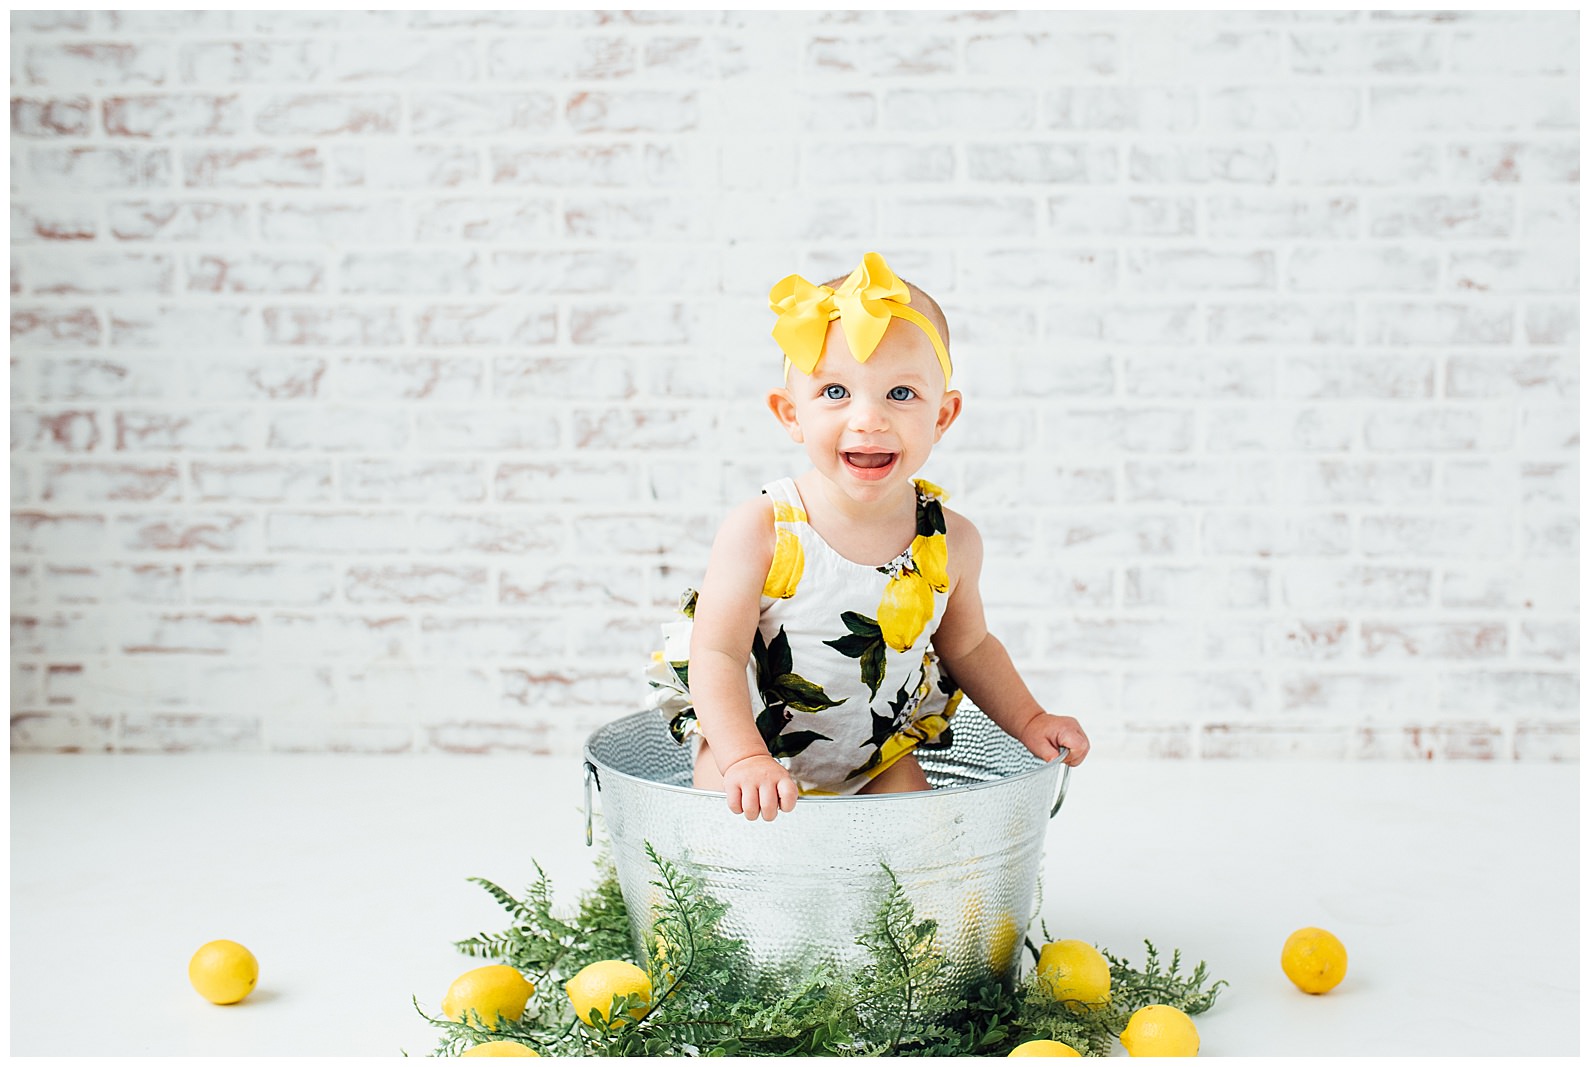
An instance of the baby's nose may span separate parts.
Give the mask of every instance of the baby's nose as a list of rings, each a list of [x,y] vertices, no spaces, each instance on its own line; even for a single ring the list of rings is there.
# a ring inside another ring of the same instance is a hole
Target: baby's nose
[[[852,403],[850,410],[850,428],[859,431],[876,431],[886,429],[888,425],[886,412],[883,405],[865,398],[859,398]]]

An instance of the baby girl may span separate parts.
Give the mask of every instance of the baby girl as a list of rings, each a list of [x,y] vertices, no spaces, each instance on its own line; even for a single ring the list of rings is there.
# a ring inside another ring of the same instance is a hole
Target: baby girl
[[[771,289],[775,339],[785,355],[785,382],[765,398],[773,414],[812,465],[804,473],[772,483],[727,514],[716,536],[699,593],[686,593],[683,620],[665,628],[665,647],[649,674],[675,739],[695,739],[694,787],[722,791],[732,812],[768,820],[793,809],[798,797],[918,791],[931,788],[913,751],[944,733],[963,693],[996,724],[1041,759],[1080,764],[1089,748],[1077,719],[1047,714],[1023,683],[1006,649],[987,629],[978,584],[984,546],[972,522],[944,506],[945,491],[915,476],[962,409],[962,395],[952,389],[947,323],[939,306],[925,292],[896,278],[880,254],[870,253],[849,277],[820,287],[792,274]]]

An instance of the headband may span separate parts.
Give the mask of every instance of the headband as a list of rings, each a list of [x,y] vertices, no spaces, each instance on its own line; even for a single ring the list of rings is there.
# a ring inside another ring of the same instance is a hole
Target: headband
[[[791,365],[811,375],[821,359],[829,323],[838,318],[855,361],[865,363],[883,337],[892,316],[917,325],[931,341],[948,386],[952,368],[947,350],[936,328],[925,316],[908,306],[911,297],[907,286],[896,277],[880,253],[868,252],[862,263],[837,289],[814,285],[796,273],[789,275],[774,285],[769,294],[770,307],[778,317],[771,334],[785,355],[786,379]]]

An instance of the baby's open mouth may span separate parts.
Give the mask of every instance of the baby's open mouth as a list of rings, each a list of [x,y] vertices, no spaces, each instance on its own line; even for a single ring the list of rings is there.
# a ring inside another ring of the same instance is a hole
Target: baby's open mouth
[[[872,476],[883,475],[895,460],[898,454],[891,452],[843,452],[843,457],[847,465],[859,472],[864,472]]]

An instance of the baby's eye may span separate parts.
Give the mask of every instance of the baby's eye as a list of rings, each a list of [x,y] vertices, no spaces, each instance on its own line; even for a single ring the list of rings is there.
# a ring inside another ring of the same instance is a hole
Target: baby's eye
[[[834,384],[830,384],[824,388],[822,395],[826,398],[832,400],[844,399],[848,395],[848,391],[842,385]]]
[[[910,387],[902,386],[896,386],[891,389],[887,395],[890,400],[897,401],[906,401],[911,399],[916,395]]]

